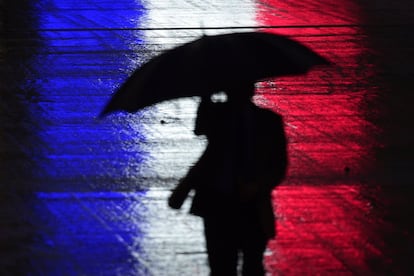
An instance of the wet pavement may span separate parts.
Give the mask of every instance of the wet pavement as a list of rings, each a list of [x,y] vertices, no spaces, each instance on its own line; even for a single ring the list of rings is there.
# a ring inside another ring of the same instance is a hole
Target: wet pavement
[[[193,0],[165,1],[12,1],[2,0],[0,4],[1,16],[0,65],[1,115],[0,158],[1,194],[0,209],[0,274],[6,275],[208,275],[201,220],[187,214],[189,202],[179,211],[170,210],[165,203],[169,192],[203,151],[206,141],[192,133],[198,98],[187,98],[160,104],[134,114],[116,114],[100,120],[97,116],[111,94],[134,68],[162,51],[203,35],[255,29],[286,34],[308,45],[334,62],[335,66],[314,71],[305,76],[281,78],[257,83],[256,103],[284,115],[289,143],[290,164],[288,178],[273,192],[277,219],[277,238],[269,243],[264,262],[270,275],[412,275],[411,256],[413,252],[413,192],[411,177],[414,134],[412,123],[414,40],[411,35],[414,7],[410,1],[368,3],[359,1],[338,2],[333,0],[285,1],[199,1]]]

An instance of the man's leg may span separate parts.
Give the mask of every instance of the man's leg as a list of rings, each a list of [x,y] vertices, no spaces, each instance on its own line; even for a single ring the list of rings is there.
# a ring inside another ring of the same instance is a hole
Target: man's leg
[[[235,224],[231,223],[232,219],[225,216],[216,216],[208,216],[204,218],[205,237],[209,263],[211,271],[211,276],[237,276],[237,262],[238,258],[237,241],[236,233],[234,233],[234,228]]]
[[[259,221],[258,217],[255,216],[246,212],[240,227],[242,229],[242,236],[240,240],[241,249],[243,256],[243,276],[258,276],[265,275],[265,271],[263,261],[263,256],[266,249],[267,243],[267,238],[265,237],[263,229]]]

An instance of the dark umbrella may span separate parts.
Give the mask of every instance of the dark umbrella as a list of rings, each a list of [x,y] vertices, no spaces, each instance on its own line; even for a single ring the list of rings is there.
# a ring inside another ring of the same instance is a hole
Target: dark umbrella
[[[205,36],[167,51],[160,55],[155,57],[136,70],[132,74],[115,93],[100,115],[105,115],[111,112],[123,110],[130,112],[134,112],[144,107],[163,101],[181,97],[201,96],[224,90],[240,82],[254,82],[265,78],[286,75],[293,75],[306,73],[312,66],[328,64],[327,60],[307,47],[285,36],[270,33],[256,32],[242,32],[209,36]]]

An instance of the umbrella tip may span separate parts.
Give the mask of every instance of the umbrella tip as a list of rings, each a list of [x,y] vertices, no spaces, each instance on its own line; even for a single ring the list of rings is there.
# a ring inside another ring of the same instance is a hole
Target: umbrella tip
[[[98,117],[99,119],[103,119],[105,117],[109,114],[113,112],[113,110],[107,106],[99,113]]]
[[[200,25],[200,29],[202,33],[203,38],[204,37],[208,35],[205,33],[205,28],[203,20],[200,20],[199,25]]]
[[[102,118],[106,117],[107,113],[105,112],[100,112],[97,117],[99,119],[104,119]]]

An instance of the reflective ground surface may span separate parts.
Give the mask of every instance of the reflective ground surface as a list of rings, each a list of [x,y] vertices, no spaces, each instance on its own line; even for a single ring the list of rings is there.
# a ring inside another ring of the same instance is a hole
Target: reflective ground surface
[[[187,98],[153,106],[134,114],[116,114],[103,119],[96,118],[111,94],[136,67],[162,51],[203,35],[255,29],[289,35],[329,58],[336,65],[312,72],[306,76],[283,78],[257,83],[256,103],[284,115],[289,143],[290,167],[287,179],[274,193],[278,235],[268,246],[265,261],[269,275],[410,275],[414,241],[412,219],[413,215],[411,182],[413,142],[412,119],[414,40],[410,37],[414,13],[414,5],[408,1],[396,3],[328,0],[290,1],[201,1],[195,0],[111,1],[5,0],[1,1],[0,80],[0,159],[1,194],[0,231],[0,271],[2,275],[208,275],[201,220],[187,214],[189,201],[181,211],[169,210],[165,202],[169,192],[204,150],[206,142],[203,137],[195,137],[192,132],[198,98]]]

